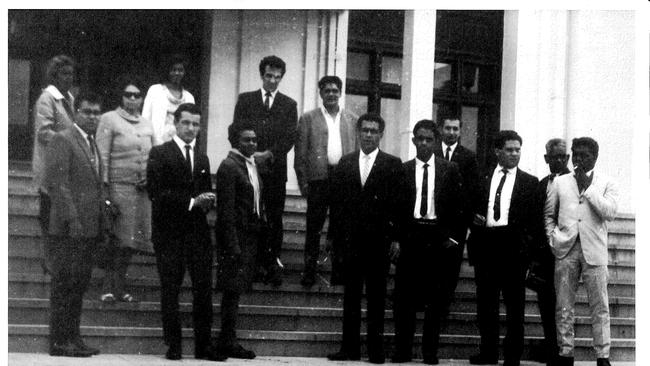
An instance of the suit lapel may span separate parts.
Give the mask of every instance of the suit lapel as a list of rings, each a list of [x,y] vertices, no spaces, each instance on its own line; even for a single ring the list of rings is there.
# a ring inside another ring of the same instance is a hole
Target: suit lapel
[[[415,203],[417,194],[416,189],[416,185],[415,170],[416,168],[415,159],[408,161],[405,171],[407,175],[406,179],[407,187],[409,188],[410,200],[410,204],[409,208],[413,210]]]
[[[442,163],[437,160],[436,159],[434,163],[435,167],[434,192],[434,205],[436,213],[439,213],[438,203],[440,199],[441,187],[442,189],[443,174]]]
[[[383,153],[379,150],[378,153],[367,178],[364,186],[362,187],[365,189],[372,185],[373,182],[375,181],[378,174],[384,161]],[[358,164],[358,158],[357,160],[357,166]],[[359,174],[359,178],[360,180],[360,176]]]
[[[87,163],[90,169],[93,173],[96,180],[100,180],[100,176],[95,168],[91,158],[91,153],[89,145],[85,138],[81,134],[75,126],[71,127],[73,137],[75,141],[78,146],[82,151],[85,157]],[[101,170],[101,164],[98,159],[97,163]],[[99,154],[97,154],[96,158],[99,159]]]

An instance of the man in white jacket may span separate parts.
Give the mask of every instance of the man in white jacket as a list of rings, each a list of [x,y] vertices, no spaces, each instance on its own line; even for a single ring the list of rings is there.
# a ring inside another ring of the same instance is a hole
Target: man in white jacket
[[[592,327],[593,344],[597,358],[597,366],[609,366],[610,330],[609,304],[607,290],[608,270],[607,227],[606,222],[614,219],[617,212],[618,190],[616,184],[608,178],[593,170],[598,156],[598,144],[594,139],[587,137],[573,139],[572,148],[572,161],[575,173],[557,177],[551,187],[546,201],[544,213],[546,233],[553,252],[556,258],[555,273],[555,286],[557,298],[556,315],[559,351],[557,366],[573,365],[574,333],[574,307],[579,278],[582,275],[588,296]]]

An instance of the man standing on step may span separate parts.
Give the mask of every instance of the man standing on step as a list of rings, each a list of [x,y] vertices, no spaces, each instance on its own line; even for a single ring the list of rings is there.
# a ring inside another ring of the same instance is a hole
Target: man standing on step
[[[51,136],[45,155],[44,184],[51,200],[51,207],[49,221],[48,242],[51,270],[50,323],[49,352],[51,356],[85,357],[98,354],[99,350],[85,345],[80,334],[80,320],[84,294],[91,278],[93,253],[97,250],[99,242],[104,239],[105,219],[104,215],[108,194],[103,185],[101,171],[102,166],[94,140],[95,133],[101,113],[100,97],[93,93],[80,93],[74,103],[73,125]]]
[[[329,205],[331,182],[333,172],[341,157],[355,150],[356,135],[355,130],[357,116],[347,110],[340,108],[339,99],[342,94],[342,80],[336,76],[325,76],[318,82],[322,106],[303,114],[300,118],[298,126],[298,134],[296,142],[294,167],[300,188],[301,194],[307,198],[306,231],[306,236],[304,252],[304,270],[301,284],[310,288],[315,282],[317,267],[317,260],[320,249],[320,232],[323,227]]]
[[[531,252],[531,262],[529,268],[529,274],[528,287],[537,292],[538,306],[544,333],[544,341],[540,349],[533,349],[532,358],[545,363],[549,366],[553,366],[553,361],[558,352],[555,316],[555,308],[556,304],[554,282],[554,266],[555,258],[549,246],[545,235],[540,232],[541,240],[537,241]],[[537,194],[539,218],[540,225],[543,225],[544,206],[551,186],[556,178],[570,172],[567,166],[568,158],[566,142],[559,138],[553,138],[546,143],[545,148],[546,152],[544,158],[549,167],[550,173],[540,181]],[[529,279],[539,279],[539,281],[533,281]]]
[[[447,279],[455,270],[458,243],[465,237],[466,228],[461,219],[460,198],[461,178],[457,165],[433,155],[434,147],[438,140],[436,125],[432,120],[421,120],[414,125],[412,141],[416,148],[416,158],[404,163],[404,176],[405,202],[403,215],[407,218],[404,230],[404,241],[401,246],[396,270],[394,299],[395,337],[395,352],[392,358],[393,363],[410,362],[412,358],[412,350],[416,319],[416,312],[423,304],[425,312],[422,341],[422,352],[425,364],[438,364],[437,356],[441,322],[446,318],[448,301]]]
[[[559,352],[557,366],[573,366],[575,298],[579,283],[579,278],[582,277],[588,295],[592,327],[593,344],[597,359],[597,366],[609,366],[610,334],[609,306],[607,289],[608,271],[608,247],[606,222],[614,219],[617,213],[618,189],[614,182],[594,169],[598,157],[599,149],[598,143],[590,137],[573,138],[571,150],[574,173],[555,178],[547,198],[544,211],[545,225],[548,242],[555,256],[555,286],[557,298],[556,316]]]
[[[528,249],[536,238],[535,233],[539,231],[538,215],[534,211],[538,179],[518,168],[521,151],[522,139],[515,131],[505,130],[498,132],[494,139],[494,150],[498,163],[497,167],[487,173],[479,184],[480,193],[468,242],[468,254],[475,271],[478,322],[481,339],[479,353],[469,357],[470,364],[497,364],[499,353],[499,299],[502,291],[506,309],[506,321],[507,331],[504,343],[504,366],[519,366],[523,347],[524,334],[525,274],[527,268],[526,257]]]
[[[266,210],[269,228],[267,237],[268,253],[264,259],[267,275],[266,280],[274,286],[280,286],[282,282],[280,257],[283,239],[283,230],[282,217],[285,203],[287,174],[287,154],[294,144],[297,122],[297,104],[293,99],[281,93],[277,89],[286,71],[286,63],[277,56],[267,56],[262,59],[259,65],[259,72],[263,83],[261,89],[240,94],[236,104],[233,121],[234,124],[245,122],[253,124],[257,135],[258,143],[255,157],[265,189],[262,197]]]
[[[361,149],[342,157],[334,173],[332,192],[336,192],[331,201],[330,230],[329,236],[332,241],[333,266],[332,283],[344,285],[342,346],[339,352],[328,355],[328,360],[339,361],[360,359],[361,300],[364,283],[366,288],[367,308],[367,349],[370,362],[379,364],[385,361],[383,334],[387,278],[391,259],[396,259],[399,251],[398,236],[402,226],[399,222],[403,202],[401,185],[403,181],[403,171],[400,159],[379,150],[379,144],[385,128],[385,122],[378,114],[367,113],[361,116],[357,122],[358,141]]]
[[[151,149],[147,167],[147,189],[152,202],[152,237],[161,287],[161,306],[164,342],[169,348],[165,355],[168,360],[180,360],[182,356],[182,328],[179,310],[179,296],[186,269],[192,282],[193,305],[192,317],[194,330],[194,358],[218,361],[226,360],[226,356],[217,353],[211,344],[212,306],[212,264],[213,252],[206,216],[207,211],[214,205],[216,197],[212,190],[209,161],[207,156],[198,150],[196,139],[199,133],[201,124],[201,110],[199,106],[189,103],[179,105],[174,114],[174,123],[177,133],[171,140]]]

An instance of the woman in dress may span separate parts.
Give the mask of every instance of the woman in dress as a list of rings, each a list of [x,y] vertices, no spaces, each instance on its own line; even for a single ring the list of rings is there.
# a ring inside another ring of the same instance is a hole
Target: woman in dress
[[[103,181],[108,187],[110,199],[118,208],[119,214],[112,219],[111,242],[103,259],[105,271],[101,300],[108,303],[117,300],[134,303],[135,299],[125,288],[126,272],[132,256],[135,252],[153,253],[151,238],[151,204],[146,191],[146,170],[149,151],[154,143],[154,132],[151,122],[143,117],[140,113],[143,101],[143,86],[139,79],[131,76],[124,76],[119,79],[117,92],[120,96],[119,106],[114,110],[106,113],[101,117],[96,135],[96,142],[103,166]]]
[[[165,65],[164,73],[166,77],[166,81],[162,83],[153,85],[149,88],[145,100],[142,114],[145,119],[151,121],[154,131],[155,141],[155,145],[161,144],[170,140],[175,134],[174,119],[173,114],[179,105],[185,103],[195,103],[194,97],[189,91],[185,90],[182,83],[184,78],[187,67],[187,61],[183,56],[177,55],[173,55]]]

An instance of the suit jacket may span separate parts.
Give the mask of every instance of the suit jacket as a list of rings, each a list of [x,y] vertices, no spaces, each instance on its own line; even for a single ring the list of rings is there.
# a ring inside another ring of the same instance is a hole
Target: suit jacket
[[[479,171],[475,153],[463,146],[459,142],[450,160],[458,165],[462,181],[461,196],[459,202],[466,225],[467,226],[472,222],[473,214],[477,209],[473,206],[480,200],[478,195]],[[441,143],[436,143],[434,151],[434,155],[444,160],[444,153],[442,149]],[[462,241],[466,239],[463,236]]]
[[[90,238],[100,236],[106,224],[104,214],[105,201],[108,197],[101,180],[102,163],[94,159],[100,159],[99,155],[93,157],[87,141],[74,125],[54,135],[47,148],[45,167],[44,184],[48,191],[51,199],[49,234],[59,236],[68,235],[71,222],[79,222],[82,229],[82,236]],[[96,170],[96,166],[100,169],[99,174]]]
[[[152,240],[155,245],[160,245],[171,239],[178,239],[188,234],[195,233],[201,240],[209,240],[209,232],[205,214],[202,209],[196,206],[189,210],[190,200],[201,193],[211,191],[210,167],[208,157],[195,146],[194,155],[194,165],[191,179],[185,164],[185,160],[183,154],[173,139],[151,149],[147,166],[147,188],[152,204]]]
[[[367,178],[365,186],[362,187],[359,166],[359,150],[342,157],[334,173],[333,188],[334,195],[332,201],[328,237],[333,240],[333,273],[332,283],[339,283],[345,265],[353,265],[362,253],[367,256],[360,260],[381,261],[387,258],[390,242],[399,239],[401,225],[403,201],[401,185],[403,181],[403,169],[400,159],[389,154],[379,151],[373,166]],[[377,249],[365,254],[359,243],[360,238],[367,242],[374,241]]]
[[[270,111],[267,111],[264,105],[260,89],[240,94],[235,107],[233,123],[250,122],[255,126],[258,143],[258,151],[270,150],[273,154],[273,161],[268,168],[268,175],[287,181],[287,166],[286,155],[294,145],[296,132],[297,116],[297,104],[293,99],[277,91]],[[262,174],[265,167],[260,167]]]
[[[538,220],[539,217],[535,210],[536,204],[536,195],[538,183],[537,178],[517,168],[511,199],[508,218],[508,226],[515,231],[520,238],[521,243],[520,254],[528,255],[532,249],[531,247],[535,245],[536,231],[539,226]],[[485,227],[480,227],[475,225],[471,225],[471,234],[468,240],[468,256],[471,264],[476,263],[481,253],[481,249],[490,250],[489,246],[496,244],[485,242],[484,237],[485,231]],[[478,192],[477,196],[479,200],[475,207],[475,213],[487,217],[488,205],[492,175],[495,169],[490,169],[488,173],[483,175],[478,185]]]
[[[300,118],[298,125],[298,134],[296,142],[295,153],[294,167],[298,180],[299,186],[302,190],[310,181],[327,179],[328,175],[328,153],[327,149],[328,141],[328,129],[326,121],[321,108],[317,108],[303,114]],[[339,131],[340,131],[342,150],[342,155],[345,155],[355,150],[356,146],[356,123],[358,118],[355,114],[341,108],[340,125]]]
[[[562,259],[567,255],[579,236],[585,260],[592,265],[608,265],[607,238],[607,226],[606,222],[614,219],[617,212],[617,205],[619,193],[617,185],[609,178],[594,171],[591,185],[580,195],[574,174],[567,174],[556,178],[551,187],[544,209],[545,227],[550,245],[557,259]]]
[[[461,210],[458,204],[460,199],[461,179],[458,167],[455,163],[451,163],[443,159],[435,158],[434,162],[435,166],[434,200],[435,212],[443,235],[458,242],[462,242],[465,238],[466,227],[461,220]],[[415,175],[416,161],[417,160],[413,159],[403,164],[405,184],[403,186],[407,191],[406,195],[407,199],[404,206],[404,217],[413,218],[413,213],[417,196]],[[404,237],[408,236],[408,232],[403,232],[401,236]]]
[[[534,249],[533,257],[538,260],[545,262],[548,262],[549,267],[553,268],[555,259],[548,244],[548,240],[545,233],[544,212],[545,204],[549,187],[549,182],[551,175],[551,173],[540,180],[537,190],[537,201],[535,210],[537,214],[536,222],[539,223],[536,242],[535,241],[536,246]],[[566,174],[571,171],[566,167],[558,176]]]

